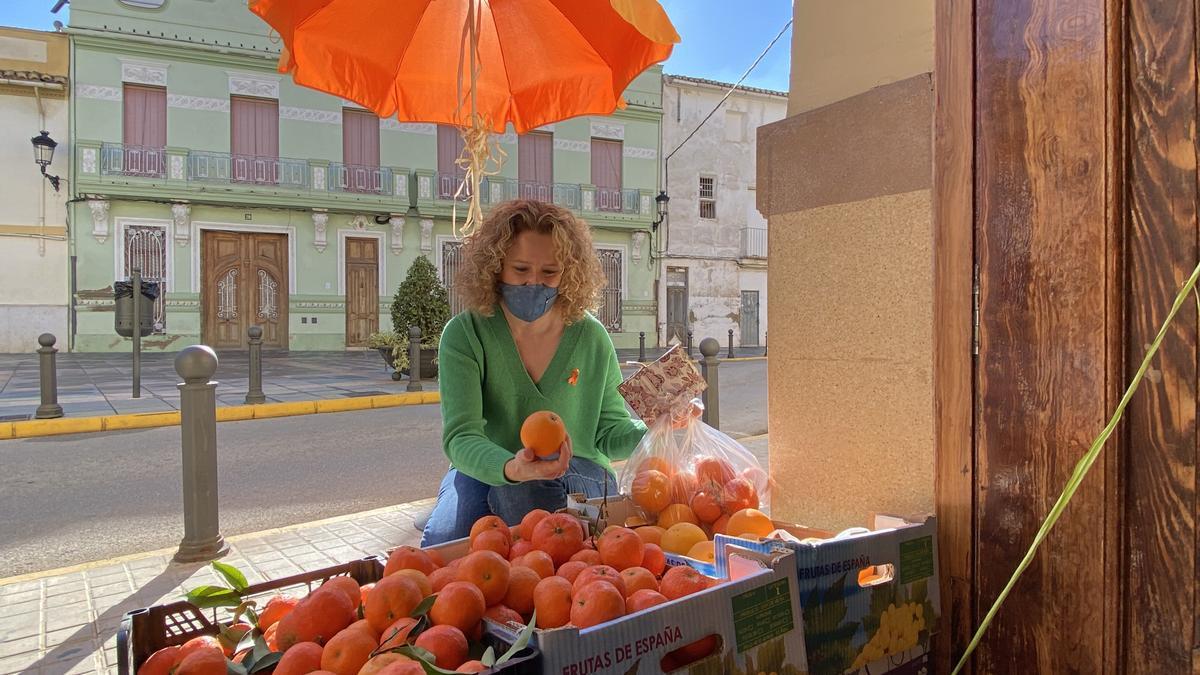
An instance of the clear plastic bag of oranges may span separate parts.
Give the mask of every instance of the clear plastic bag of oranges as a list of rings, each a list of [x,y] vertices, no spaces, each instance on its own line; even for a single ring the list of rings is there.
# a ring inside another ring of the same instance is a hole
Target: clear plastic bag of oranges
[[[742,532],[727,532],[730,517],[746,509],[766,510],[769,506],[771,481],[756,457],[737,441],[695,417],[684,414],[656,421],[649,429],[638,447],[622,468],[618,480],[621,492],[630,496],[648,520],[665,530],[678,523],[689,522],[699,526],[710,538],[718,533],[738,535]]]

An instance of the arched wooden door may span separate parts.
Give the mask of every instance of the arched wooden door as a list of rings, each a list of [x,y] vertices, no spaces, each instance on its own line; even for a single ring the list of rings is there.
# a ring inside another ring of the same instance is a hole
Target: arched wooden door
[[[202,275],[201,303],[202,309],[202,341],[215,349],[243,349],[247,347],[247,329],[254,324],[263,328],[263,346],[267,348],[287,349],[288,265],[286,235],[209,231],[204,233],[201,261]]]

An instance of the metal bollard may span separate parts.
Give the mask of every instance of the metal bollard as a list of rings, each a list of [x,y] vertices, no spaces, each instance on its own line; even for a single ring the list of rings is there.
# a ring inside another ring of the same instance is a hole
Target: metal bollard
[[[54,346],[56,342],[55,336],[49,333],[44,333],[38,337],[39,348],[37,352],[39,356],[39,367],[41,403],[35,413],[35,419],[43,419],[58,418],[64,415],[62,407],[57,403],[56,354],[58,350]]]
[[[263,332],[261,326],[250,326],[247,331],[249,348],[249,375],[248,392],[245,398],[245,404],[261,404],[266,402],[266,398],[262,388],[262,373],[261,354],[262,336]]]
[[[703,357],[701,363],[702,374],[708,386],[702,397],[705,407],[703,415],[703,422],[714,428],[719,428],[719,380],[718,373],[720,345],[718,340],[711,338],[704,338],[700,344],[700,351]]]
[[[132,336],[132,367],[133,373],[132,398],[140,398],[141,364],[141,325],[140,321],[141,303],[141,274],[139,268],[133,268],[131,277],[133,297],[132,312],[133,331]]]
[[[763,346],[764,352],[763,356],[766,357],[767,355],[767,350],[769,338],[769,331],[764,331],[764,342]]]
[[[421,349],[420,345],[421,339],[421,328],[414,326],[409,328],[410,345],[409,346],[409,383],[407,387],[407,391],[412,392],[418,392],[423,390],[421,382]]]
[[[174,557],[176,562],[198,562],[219,558],[228,552],[228,546],[219,531],[218,516],[216,390],[218,382],[211,381],[219,362],[214,351],[204,344],[184,348],[175,359],[175,370],[185,382],[178,385],[180,397],[184,521],[184,536]]]
[[[646,362],[645,341],[645,332],[641,331],[639,334],[639,362]]]
[[[687,354],[689,358],[693,358],[693,331],[689,329],[687,333]]]
[[[731,359],[735,358],[734,347],[733,340],[734,342],[734,331],[732,328],[728,330],[728,343],[727,358]]]

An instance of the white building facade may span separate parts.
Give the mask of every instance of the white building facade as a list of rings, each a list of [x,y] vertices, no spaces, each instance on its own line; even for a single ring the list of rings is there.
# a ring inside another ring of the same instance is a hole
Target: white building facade
[[[57,336],[59,349],[66,350],[69,331],[69,256],[66,233],[69,155],[68,148],[68,37],[63,34],[0,27],[0,185],[4,186],[0,207],[0,353],[31,352],[37,348],[37,335],[48,332]],[[59,144],[47,173],[61,176],[59,192],[37,170],[31,139],[44,131]]]
[[[658,291],[660,344],[686,343],[688,330],[692,331],[696,346],[703,337],[715,337],[725,346],[731,329],[735,346],[765,347],[768,328],[767,275],[767,222],[755,206],[756,128],[786,117],[787,92],[739,87],[701,127],[700,124],[733,85],[683,76],[664,75],[663,126],[664,182],[670,199],[668,217],[659,230],[656,245],[661,252]]]

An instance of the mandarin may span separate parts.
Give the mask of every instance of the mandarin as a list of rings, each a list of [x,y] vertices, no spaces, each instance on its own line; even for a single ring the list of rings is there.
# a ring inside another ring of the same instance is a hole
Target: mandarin
[[[582,571],[591,566],[587,563],[579,560],[569,561],[560,566],[557,571],[557,576],[565,579],[572,583],[574,582]]]
[[[300,642],[315,642],[323,644],[356,620],[355,604],[340,590],[319,588],[307,596],[289,613],[273,626],[275,630],[275,640],[280,651],[285,651]],[[379,596],[378,586],[369,597]]]
[[[671,527],[679,523],[690,523],[695,525],[699,525],[699,520],[688,505],[680,503],[674,503],[669,506],[659,514],[657,526],[669,531]]]
[[[673,600],[705,590],[709,587],[709,579],[687,565],[678,565],[667,570],[660,583],[659,591],[668,599]]]
[[[438,594],[429,612],[429,618],[435,625],[451,625],[460,629],[464,634],[473,633],[478,626],[487,608],[483,593],[476,585],[465,581],[455,581],[447,584]]]
[[[376,632],[380,633],[401,618],[408,617],[424,598],[416,582],[404,575],[391,575],[378,582],[370,594],[364,610],[364,617]]]
[[[443,669],[454,670],[467,659],[469,647],[468,641],[463,631],[452,625],[435,625],[424,631],[416,638],[414,645],[430,652],[435,658],[435,665]]]
[[[596,581],[601,581],[609,583],[619,590],[624,598],[625,592],[624,581],[617,570],[610,566],[604,565],[596,565],[587,568],[580,572],[573,583],[573,591],[577,593],[582,588],[587,585]]]
[[[654,574],[644,567],[631,567],[621,571],[620,575],[624,584],[625,588],[624,594],[627,598],[637,591],[645,589],[658,591],[658,582]]]
[[[377,642],[367,631],[347,629],[340,632],[327,642],[321,654],[320,668],[341,675],[356,675],[365,665],[377,647]]]
[[[657,514],[668,506],[671,502],[672,495],[670,478],[665,473],[651,469],[637,473],[630,487],[630,494],[635,504],[651,514]]]
[[[579,520],[567,514],[552,514],[540,520],[534,529],[532,540],[535,547],[549,554],[556,566],[568,561],[572,555],[584,548],[584,541],[585,535],[583,527]]]
[[[634,531],[627,528],[615,528],[604,533],[597,542],[597,548],[602,562],[620,571],[632,567],[641,566],[644,554],[644,542]]]
[[[594,581],[578,589],[574,594],[570,614],[570,622],[576,627],[585,628],[608,622],[625,615],[625,600],[623,594],[613,585],[599,581]]]
[[[769,516],[754,508],[745,508],[730,515],[726,528],[727,533],[752,534],[757,536],[750,538],[766,537],[776,529]]]
[[[536,618],[536,626],[541,629],[550,629],[560,627],[567,624],[571,620],[572,602],[572,583],[559,575],[543,578],[536,586],[534,592],[534,599]]]
[[[567,437],[567,430],[561,418],[555,413],[551,411],[539,411],[530,415],[523,423],[520,432],[520,439],[523,446],[531,451],[540,458],[544,458],[559,452]]]
[[[663,536],[661,546],[665,552],[684,555],[698,542],[706,540],[707,536],[699,526],[690,522],[681,522],[671,526]]]
[[[629,614],[654,606],[668,602],[669,600],[656,590],[642,589],[633,593],[626,598],[626,612]]]
[[[553,560],[549,554],[544,551],[538,550],[533,550],[522,557],[519,562],[514,562],[514,564],[528,567],[538,573],[539,577],[543,578],[554,575],[556,567]]]
[[[415,569],[427,575],[431,574],[435,568],[434,562],[426,552],[418,548],[410,546],[401,546],[391,552],[384,570],[384,577],[388,576],[402,569]]]
[[[658,578],[662,575],[666,567],[666,561],[664,552],[659,545],[653,544],[646,544],[644,547],[643,566]]]
[[[527,567],[517,566],[510,569],[506,593],[503,598],[503,604],[523,615],[529,615],[534,609],[533,593],[536,586],[541,579],[537,572]]]
[[[499,603],[503,600],[508,589],[510,574],[510,565],[508,561],[494,551],[483,550],[473,552],[467,555],[458,569],[459,577],[462,581],[470,582],[480,589],[484,596],[486,605],[491,606]]]

